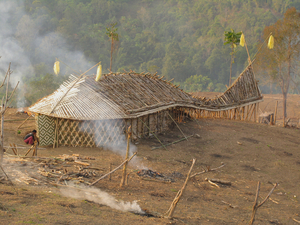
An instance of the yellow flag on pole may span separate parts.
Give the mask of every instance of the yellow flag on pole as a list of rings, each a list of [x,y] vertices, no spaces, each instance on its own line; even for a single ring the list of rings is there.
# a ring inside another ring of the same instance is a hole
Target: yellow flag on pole
[[[240,44],[243,48],[245,44],[245,38],[243,32],[240,39]]]
[[[274,39],[273,35],[270,35],[268,42],[268,47],[269,49],[273,49],[274,45]]]
[[[102,73],[102,65],[100,64],[97,68],[97,72],[95,81],[99,81],[101,77]]]
[[[53,69],[55,74],[58,75],[60,71],[60,65],[59,61],[56,61],[54,64],[54,65]]]

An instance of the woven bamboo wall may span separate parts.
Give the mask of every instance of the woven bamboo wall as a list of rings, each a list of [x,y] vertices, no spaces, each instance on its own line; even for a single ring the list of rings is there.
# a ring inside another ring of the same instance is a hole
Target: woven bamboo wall
[[[160,133],[169,129],[169,127],[173,122],[170,116],[176,119],[175,117],[180,118],[179,114],[184,112],[176,108],[167,110],[133,119],[119,120],[85,121],[81,121],[56,118],[56,135],[53,131],[54,138],[58,146],[87,147],[117,146],[122,143],[126,142],[125,132],[130,125],[131,127],[133,141],[143,137],[148,137],[154,134]]]

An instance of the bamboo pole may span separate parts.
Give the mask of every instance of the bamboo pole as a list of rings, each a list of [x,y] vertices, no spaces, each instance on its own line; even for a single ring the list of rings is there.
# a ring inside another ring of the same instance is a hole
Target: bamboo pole
[[[180,139],[171,143],[165,144],[164,146],[169,146],[170,145],[183,141],[195,135],[191,135],[189,136],[188,136],[185,138]],[[159,148],[164,147],[162,146],[158,146],[160,147],[154,147],[150,150],[160,149]],[[195,121],[197,121],[196,119]]]
[[[111,173],[112,163],[110,163],[109,169],[109,173],[110,171]],[[109,174],[109,181],[111,181],[111,174]]]
[[[14,148],[16,156],[17,154],[18,156],[18,151],[17,146],[13,143]]]
[[[186,187],[187,184],[190,177],[191,172],[196,161],[196,159],[193,159],[192,164],[189,171],[187,175],[187,177],[184,184],[183,183],[183,187],[179,190],[172,203],[171,204],[170,208],[169,209],[169,210],[165,213],[169,215],[167,216],[170,220],[173,216],[174,212],[177,205],[177,204],[182,196]]]
[[[150,129],[144,122],[144,121],[139,118],[139,119],[149,130],[155,137],[160,143],[164,148],[166,150],[167,150],[165,146],[163,144],[158,138]]]
[[[126,160],[120,165],[113,170],[106,174],[101,177],[89,185],[90,186],[92,186],[97,183],[101,180],[103,179],[117,170],[122,167],[125,163],[130,161],[137,153],[135,152],[130,158]]]
[[[86,73],[92,69],[100,64],[102,62],[100,62],[98,63],[85,72],[80,75],[74,82],[68,90],[64,94],[54,106],[51,110],[49,114],[47,115],[50,115],[55,109],[58,105],[69,92],[77,83]]]
[[[17,129],[19,129],[24,123],[25,125],[25,123],[31,116],[32,115],[29,116],[19,125]]]
[[[5,111],[4,102],[4,95],[2,99],[1,116],[1,130],[0,143],[1,141],[0,148],[0,165],[2,165],[3,161],[3,155],[4,153],[3,148],[4,144],[3,142],[4,138],[3,140],[4,124],[4,109]]]
[[[276,102],[275,108],[274,121],[274,125],[276,125],[277,114],[278,100]]]
[[[167,112],[169,116],[176,125],[177,127],[185,138],[187,140],[188,140],[186,136],[180,128],[179,126],[169,113],[170,112]]]
[[[127,136],[127,146],[125,160],[129,159],[128,158],[130,146],[131,129],[131,126],[128,127]],[[125,163],[123,167],[122,179],[121,180],[120,187],[123,187],[125,185],[126,175],[126,171],[128,162],[125,162]]]

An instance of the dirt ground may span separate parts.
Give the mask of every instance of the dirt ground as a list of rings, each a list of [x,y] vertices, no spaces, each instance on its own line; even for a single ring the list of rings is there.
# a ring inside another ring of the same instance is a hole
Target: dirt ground
[[[20,162],[12,161],[15,157],[5,156],[5,163],[3,167],[15,186],[8,185],[8,181],[4,180],[0,181],[0,224],[135,224],[248,224],[251,216],[258,181],[262,182],[259,201],[263,200],[276,182],[278,186],[274,191],[270,199],[257,210],[255,224],[300,224],[299,188],[300,170],[300,130],[239,121],[202,119],[197,121],[189,121],[179,125],[186,136],[194,135],[187,140],[168,146],[166,151],[163,147],[152,151],[153,147],[160,146],[159,142],[154,138],[143,139],[136,143],[137,157],[136,163],[129,166],[129,182],[127,186],[120,188],[121,170],[112,174],[111,181],[107,177],[94,186],[108,193],[119,201],[137,202],[147,212],[164,214],[168,209],[178,190],[182,187],[192,159],[197,159],[192,174],[203,171],[203,169],[220,167],[222,163],[226,165],[214,172],[206,173],[196,176],[190,180],[183,195],[176,208],[173,221],[165,218],[143,216],[110,208],[104,204],[98,204],[88,200],[69,198],[64,196],[59,188],[49,184],[29,185],[15,178],[13,172],[8,169],[15,165],[21,172],[34,171],[36,167],[28,162],[29,166],[19,167]],[[60,147],[55,149],[49,147],[38,150],[38,157],[57,157],[63,154],[78,154],[82,156],[94,157],[96,160],[86,160],[94,167],[100,168],[96,177],[90,178],[89,183],[110,171],[109,166],[113,163],[113,168],[121,164],[123,160],[121,156],[110,151],[99,148],[76,148]],[[17,114],[15,109],[10,109],[5,117],[5,147],[12,143],[24,146],[22,138],[26,130],[31,130],[35,127],[34,120],[29,120],[21,129],[20,135],[17,128],[28,115],[22,114]],[[175,182],[166,182],[156,179],[141,179],[137,174],[137,170],[147,168],[172,178]],[[181,132],[175,127],[168,133],[157,135],[164,145],[183,138]],[[208,183],[204,178],[219,179],[231,182],[231,186],[219,185],[219,188]],[[259,104],[262,109],[264,104],[274,107],[277,96],[265,96],[267,103]],[[295,100],[294,113],[295,119],[299,114],[299,98]],[[19,155],[24,155],[27,149],[19,149]],[[5,176],[0,170],[0,178]],[[12,154],[11,149],[6,152]],[[33,159],[24,158],[29,161]]]

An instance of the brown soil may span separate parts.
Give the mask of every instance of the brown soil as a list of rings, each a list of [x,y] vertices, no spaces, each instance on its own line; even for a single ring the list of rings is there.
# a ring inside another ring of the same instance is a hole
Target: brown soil
[[[299,130],[274,126],[236,121],[203,119],[198,121],[188,121],[179,125],[186,136],[195,135],[189,139],[167,147],[151,150],[151,148],[161,144],[154,138],[141,140],[136,144],[139,161],[134,165],[130,165],[129,185],[120,189],[121,169],[112,175],[112,180],[105,179],[94,185],[113,196],[118,200],[131,201],[138,200],[138,204],[149,212],[165,214],[178,190],[182,187],[193,158],[197,160],[192,173],[199,172],[208,167],[212,168],[219,167],[223,162],[225,166],[215,172],[204,173],[191,179],[182,198],[179,202],[175,211],[173,221],[165,218],[147,217],[117,210],[91,201],[63,197],[59,189],[51,185],[28,185],[15,179],[11,171],[6,171],[14,183],[14,187],[10,186],[6,180],[0,181],[0,224],[149,224],[247,224],[250,219],[258,181],[262,182],[260,195],[263,199],[271,189],[274,183],[280,183],[269,199],[257,212],[255,224],[298,224],[295,220],[300,221],[299,206],[299,198],[300,194],[299,183],[300,173]],[[38,156],[47,157],[56,157],[63,154],[76,154],[97,158],[88,161],[93,167],[102,168],[99,173],[104,174],[108,172],[110,163],[115,167],[123,161],[122,157],[110,151],[99,148],[75,148],[61,147],[54,149],[50,147],[38,150]],[[34,120],[28,121],[20,130],[22,134],[17,134],[17,128],[27,116],[23,114],[16,114],[16,109],[10,109],[5,117],[5,147],[10,143],[23,145],[22,137],[26,131],[34,128]],[[142,180],[137,174],[137,165],[172,177],[176,182],[164,182],[158,179]],[[182,135],[176,126],[170,131],[157,137],[165,144],[181,139]],[[218,188],[209,184],[204,178],[213,178],[231,181],[231,186],[222,185]],[[30,167],[18,167],[25,174]],[[298,105],[294,107],[296,117],[299,113]],[[269,105],[273,104],[273,98],[266,96],[265,100],[271,99]],[[19,153],[24,155],[27,149],[19,149]],[[91,182],[100,176],[100,175],[87,181]],[[9,167],[4,163],[4,170]],[[0,179],[4,175],[0,172]],[[6,161],[11,157],[6,156]],[[12,154],[10,149],[7,153]]]

